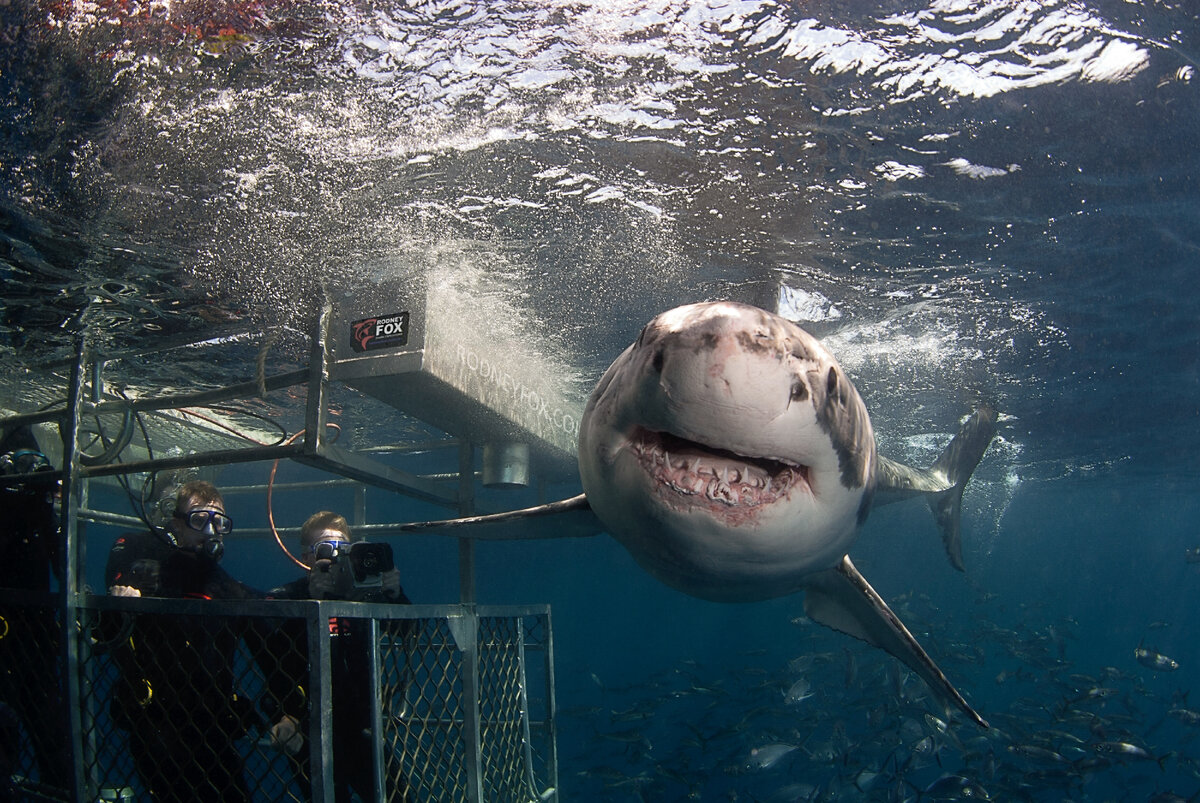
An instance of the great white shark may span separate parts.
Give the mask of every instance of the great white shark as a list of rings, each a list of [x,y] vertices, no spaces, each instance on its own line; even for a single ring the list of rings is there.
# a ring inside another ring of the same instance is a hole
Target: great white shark
[[[681,306],[657,316],[612,364],[591,393],[580,422],[578,459],[583,495],[508,513],[405,525],[406,530],[511,527],[552,515],[569,520],[573,532],[582,526],[609,532],[644,569],[667,585],[702,599],[733,602],[762,600],[805,591],[805,613],[815,621],[884,649],[910,667],[940,696],[983,728],[988,724],[963,698],[892,610],[855,567],[847,555],[872,506],[924,494],[932,508],[953,566],[963,569],[959,515],[963,489],[994,436],[997,413],[985,406],[971,414],[931,469],[917,469],[879,455],[865,403],[835,358],[818,340],[793,322],[758,308],[728,301]]]

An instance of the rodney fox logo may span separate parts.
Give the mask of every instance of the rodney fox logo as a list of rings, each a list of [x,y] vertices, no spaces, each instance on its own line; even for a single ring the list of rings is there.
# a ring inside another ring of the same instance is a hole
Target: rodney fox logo
[[[354,351],[359,352],[376,349],[406,345],[408,340],[409,324],[409,312],[403,312],[384,316],[371,317],[351,323],[351,345]]]

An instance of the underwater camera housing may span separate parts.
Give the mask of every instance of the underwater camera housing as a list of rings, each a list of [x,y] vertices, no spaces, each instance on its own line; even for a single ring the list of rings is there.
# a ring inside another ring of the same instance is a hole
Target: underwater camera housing
[[[328,570],[335,575],[334,584],[334,598],[356,601],[384,601],[382,575],[394,569],[394,559],[391,545],[384,543],[375,543],[360,541],[351,544],[333,553]]]
[[[384,543],[357,542],[350,545],[348,551],[348,563],[353,579],[354,588],[373,588],[382,586],[382,574],[394,569],[394,560],[391,545]]]

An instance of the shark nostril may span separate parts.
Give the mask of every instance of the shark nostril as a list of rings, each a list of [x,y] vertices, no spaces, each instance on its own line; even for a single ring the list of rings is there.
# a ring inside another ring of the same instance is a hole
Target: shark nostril
[[[844,401],[841,393],[837,373],[835,369],[831,368],[828,371],[826,392],[828,396],[836,398],[839,402]]]
[[[797,381],[792,386],[790,394],[790,401],[805,401],[808,397],[808,390],[806,384],[801,381]]]

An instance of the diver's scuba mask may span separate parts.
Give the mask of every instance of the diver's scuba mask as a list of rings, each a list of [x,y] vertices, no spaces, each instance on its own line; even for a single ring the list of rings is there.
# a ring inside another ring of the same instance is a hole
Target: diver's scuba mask
[[[181,520],[188,529],[204,534],[204,539],[193,551],[215,562],[221,559],[224,550],[223,537],[233,531],[233,520],[221,511],[201,508],[190,511],[185,515],[176,508],[174,518]]]
[[[0,473],[7,474],[29,474],[42,471],[54,470],[47,457],[39,451],[32,449],[18,449],[0,455]]]

